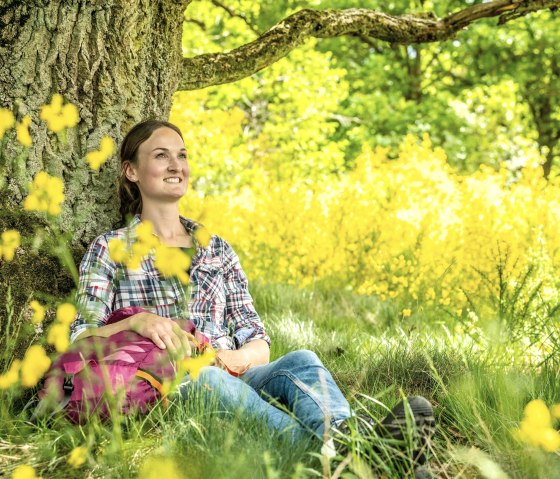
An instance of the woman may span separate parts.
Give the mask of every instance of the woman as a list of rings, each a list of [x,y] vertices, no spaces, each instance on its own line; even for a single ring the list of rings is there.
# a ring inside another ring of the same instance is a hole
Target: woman
[[[247,279],[231,246],[215,235],[205,249],[197,245],[194,233],[198,225],[179,215],[178,203],[186,192],[189,176],[187,154],[180,129],[164,121],[149,120],[136,125],[126,136],[120,149],[121,171],[119,186],[122,218],[133,213],[134,217],[128,226],[99,236],[90,246],[80,266],[80,277],[77,302],[90,318],[89,322],[80,313],[70,328],[72,341],[93,335],[106,337],[126,328],[153,340],[157,346],[181,354],[190,355],[191,347],[187,335],[177,323],[185,314],[180,305],[188,303],[188,313],[198,330],[208,336],[216,351],[217,362],[239,377],[235,377],[222,368],[215,366],[204,367],[197,382],[186,377],[178,389],[184,398],[194,391],[212,395],[223,411],[241,411],[251,416],[264,418],[271,430],[289,434],[294,440],[314,435],[323,442],[325,427],[332,431],[347,430],[347,420],[353,416],[348,403],[330,374],[313,352],[304,350],[292,352],[270,363],[270,339],[255,309],[247,287]],[[156,271],[151,255],[142,261],[141,268],[131,271],[110,259],[108,245],[110,240],[132,234],[137,225],[147,220],[153,224],[155,234],[164,244],[185,249],[196,248],[190,271],[191,297],[188,301],[184,290],[176,278],[165,278]],[[433,424],[433,413],[429,402],[417,396],[408,400],[416,423],[424,438]],[[403,434],[401,424],[405,423],[405,406],[401,402],[383,422],[384,426],[377,431],[397,438]],[[105,325],[111,312],[126,306],[141,306],[154,311],[137,314],[115,324]],[[289,410],[291,415],[270,403],[277,402],[279,406]]]

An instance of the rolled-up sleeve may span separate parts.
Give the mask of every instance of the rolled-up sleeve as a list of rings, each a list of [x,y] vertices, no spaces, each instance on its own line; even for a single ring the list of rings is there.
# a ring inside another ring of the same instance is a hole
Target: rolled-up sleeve
[[[103,235],[95,239],[86,252],[79,267],[79,280],[76,295],[76,301],[78,313],[76,318],[70,327],[70,340],[74,341],[83,331],[89,328],[103,326],[107,321],[112,311],[115,294],[115,287],[114,283],[116,264],[110,259],[107,240]]]
[[[238,257],[229,244],[225,243],[224,280],[226,299],[225,319],[232,331],[234,339],[237,349],[248,342],[258,339],[263,339],[270,345],[270,338],[265,330],[264,325],[254,307],[252,298],[248,289],[248,280],[242,268]]]

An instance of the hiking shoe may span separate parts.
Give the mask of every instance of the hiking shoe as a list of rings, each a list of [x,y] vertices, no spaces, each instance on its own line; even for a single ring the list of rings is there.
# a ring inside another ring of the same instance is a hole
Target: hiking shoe
[[[423,465],[426,461],[425,453],[429,442],[435,430],[435,419],[432,406],[428,400],[421,396],[414,396],[399,402],[381,422],[375,429],[378,436],[393,439],[399,441],[404,441],[412,437],[419,440],[419,446],[413,453],[413,460],[416,465]]]
[[[415,447],[411,458],[415,466],[421,466],[426,463],[426,451],[435,428],[435,420],[432,406],[428,400],[420,396],[414,396],[399,402],[380,423],[368,415],[359,415],[356,419],[356,432],[365,439],[374,438],[379,442],[379,438],[391,440],[388,444],[382,444],[383,447],[389,447],[402,451],[403,447],[412,439]],[[346,438],[352,436],[352,431],[348,421],[344,421],[337,427],[335,435],[335,446],[340,456],[345,456],[349,451]]]

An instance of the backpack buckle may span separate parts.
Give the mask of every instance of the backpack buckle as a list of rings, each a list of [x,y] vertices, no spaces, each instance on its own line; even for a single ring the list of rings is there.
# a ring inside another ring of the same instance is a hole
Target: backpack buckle
[[[64,378],[63,385],[63,389],[65,392],[65,394],[70,394],[72,393],[74,389],[73,380],[73,375],[68,375]]]

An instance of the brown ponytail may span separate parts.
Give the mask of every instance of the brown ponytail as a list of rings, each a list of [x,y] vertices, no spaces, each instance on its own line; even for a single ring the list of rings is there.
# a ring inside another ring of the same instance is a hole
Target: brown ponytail
[[[155,130],[164,127],[172,129],[178,133],[183,138],[181,131],[177,126],[165,121],[150,119],[137,124],[129,131],[123,140],[120,150],[120,171],[118,179],[118,193],[120,204],[121,226],[125,226],[131,217],[142,212],[142,199],[140,191],[137,185],[126,178],[125,171],[125,166],[127,162],[137,165],[138,159],[137,155],[139,146],[149,138]]]

